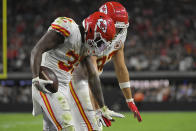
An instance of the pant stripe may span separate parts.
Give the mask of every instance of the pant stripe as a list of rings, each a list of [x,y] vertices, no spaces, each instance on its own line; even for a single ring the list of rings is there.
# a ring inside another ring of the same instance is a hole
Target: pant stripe
[[[78,97],[74,90],[72,83],[71,81],[69,85],[70,85],[70,90],[75,102],[76,102],[78,108],[83,119],[84,120],[89,131],[92,131],[93,130],[92,126],[87,117],[82,106]]]
[[[49,113],[56,126],[58,129],[58,130],[62,130],[62,127],[61,126],[56,119],[56,118],[53,112],[50,104],[47,97],[44,93],[40,92],[40,94],[42,98]]]

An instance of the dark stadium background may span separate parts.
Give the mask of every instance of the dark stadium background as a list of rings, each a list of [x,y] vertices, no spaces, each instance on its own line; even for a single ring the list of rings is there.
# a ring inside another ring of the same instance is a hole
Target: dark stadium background
[[[196,1],[192,0],[121,0],[120,2],[125,6],[129,14],[129,25],[127,39],[125,43],[125,58],[127,66],[129,70],[132,87],[136,102],[140,111],[187,111],[196,111],[196,22]],[[106,1],[100,0],[27,0],[7,0],[7,59],[8,79],[0,79],[0,112],[31,112],[32,108],[31,93],[31,84],[30,57],[31,49],[46,31],[52,21],[59,16],[64,16],[72,18],[78,23],[91,13],[97,10],[99,6]],[[104,72],[101,76],[105,100],[109,107],[117,111],[129,111],[119,88],[112,63],[108,63],[104,68]],[[2,26],[1,26],[0,35],[0,52],[2,52]],[[0,73],[3,70],[2,57],[2,53],[0,55]],[[1,15],[0,24],[2,25],[2,12]],[[2,8],[2,1],[0,5]]]

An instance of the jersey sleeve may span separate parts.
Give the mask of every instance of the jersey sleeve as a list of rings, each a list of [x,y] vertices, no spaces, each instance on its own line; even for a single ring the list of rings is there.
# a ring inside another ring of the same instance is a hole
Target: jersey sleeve
[[[59,17],[56,19],[55,20],[50,26],[48,30],[53,30],[59,33],[65,37],[69,37],[71,33],[70,34],[71,30],[71,25],[72,19],[65,17]]]

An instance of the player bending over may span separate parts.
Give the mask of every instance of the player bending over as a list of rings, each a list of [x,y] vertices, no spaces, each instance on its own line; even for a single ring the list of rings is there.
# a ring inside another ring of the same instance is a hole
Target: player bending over
[[[62,130],[65,131],[74,131],[75,129],[72,116],[72,112],[73,108],[69,106],[75,104],[72,99],[76,100],[78,96],[74,96],[74,91],[71,89],[75,86],[72,82],[72,73],[77,65],[81,62],[84,68],[86,68],[88,76],[88,82],[91,88],[90,89],[98,103],[101,108],[101,112],[103,117],[102,122],[110,122],[109,119],[111,119],[104,107],[105,107],[104,101],[99,78],[89,56],[93,53],[97,55],[101,53],[106,49],[108,45],[115,35],[115,28],[113,20],[109,17],[103,13],[95,12],[86,19],[86,26],[80,26],[75,23],[72,19],[65,17],[60,17],[55,20],[51,25],[48,30],[44,35],[37,43],[33,49],[31,53],[31,66],[33,77],[32,84],[33,114],[35,116],[42,113],[43,115],[43,130],[46,131]],[[52,93],[48,91],[44,86],[53,82],[49,80],[43,80],[39,78],[40,65],[47,67],[53,70],[58,77],[59,87],[57,93]],[[91,123],[87,123],[90,125],[87,130],[97,130],[97,122]],[[92,114],[92,121],[96,121],[95,114]]]
[[[117,32],[114,40],[113,40],[111,45],[107,47],[108,48],[101,53],[93,56],[91,56],[91,58],[96,69],[97,74],[101,74],[103,70],[103,66],[112,59],[112,60],[114,64],[116,75],[119,82],[119,84],[125,98],[129,108],[134,113],[134,117],[137,117],[138,121],[142,121],[142,119],[138,110],[134,102],[130,88],[129,75],[124,59],[124,44],[126,37],[127,33],[127,29],[129,25],[128,18],[128,14],[125,8],[120,3],[116,2],[107,2],[100,7],[99,11],[104,13],[111,17],[115,23],[116,31]],[[81,126],[85,127],[84,125],[88,126],[88,123],[83,116],[84,113],[88,119],[88,117],[90,118],[89,114],[92,109],[92,105],[89,96],[88,86],[92,86],[88,84],[88,78],[84,71],[85,69],[81,66],[83,65],[79,65],[73,73],[73,85],[75,85],[72,90],[74,90],[75,94],[76,94],[78,99],[76,102],[77,104],[78,100],[84,111],[82,114],[78,105],[78,109],[74,107],[75,111],[74,118],[77,118],[77,123],[81,123],[82,124],[76,126],[76,129],[81,127]],[[114,116],[123,117],[122,115],[109,111],[109,114]],[[95,101],[94,103],[96,109],[97,109],[99,115],[99,105],[98,107]],[[87,23],[86,25],[86,20],[84,20],[84,23],[85,27],[89,25]],[[98,130],[102,130],[101,126]]]
[[[102,65],[106,64],[106,63],[112,59],[114,65],[115,71],[119,84],[120,87],[126,100],[127,104],[130,109],[134,114],[134,116],[140,123],[142,120],[142,119],[138,110],[134,102],[134,98],[133,100],[132,95],[130,88],[130,84],[129,73],[126,66],[124,59],[124,44],[126,39],[127,33],[127,29],[129,25],[128,18],[128,14],[124,6],[117,2],[107,2],[100,7],[99,11],[104,13],[111,17],[113,20],[115,24],[116,30],[116,36],[111,45],[113,46],[113,50],[112,48],[111,51],[104,50],[105,54],[106,60],[107,61],[103,62],[104,56],[100,57],[97,57],[97,67],[99,71],[102,71],[103,67]]]

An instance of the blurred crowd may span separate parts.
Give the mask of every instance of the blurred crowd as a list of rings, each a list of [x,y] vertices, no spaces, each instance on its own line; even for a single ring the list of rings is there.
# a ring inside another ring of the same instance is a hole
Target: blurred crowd
[[[194,83],[188,83],[184,82],[186,83],[175,85],[165,85],[154,87],[150,86],[152,87],[145,88],[143,87],[139,88],[135,88],[134,92],[134,97],[135,101],[140,102],[174,102],[172,101],[179,102],[196,102],[196,84]]]
[[[30,85],[28,86],[4,86],[0,85],[0,103],[10,104],[17,103],[32,103],[31,91],[31,87]]]
[[[137,102],[196,102],[196,84],[194,83],[186,83],[186,82],[178,84],[162,84],[162,86],[158,85],[154,85],[144,86],[140,80],[139,84],[132,85],[134,100]],[[0,103],[32,103],[31,92],[31,87],[30,83],[27,85],[20,86],[18,85],[11,86],[7,85],[0,85]],[[112,84],[104,86],[104,96],[110,103],[114,103],[121,104],[124,100],[124,98],[119,88],[115,87],[115,89]],[[111,96],[110,94],[112,94],[112,98]]]
[[[192,70],[196,70],[196,39],[195,35],[196,31],[196,12],[195,8],[196,6],[196,2],[192,1],[182,0],[156,0],[152,1],[139,1],[129,10],[130,18],[133,19],[133,23],[130,19],[131,26],[126,44],[126,52],[125,50],[128,68],[132,70],[148,70],[152,71],[161,70],[176,70],[183,71]]]
[[[126,8],[129,14],[130,20],[130,26],[128,29],[127,39],[125,43],[125,59],[129,70],[136,71],[142,71],[146,70],[150,71],[165,70],[170,70],[189,71],[196,70],[196,36],[195,38],[196,30],[196,2],[193,0],[133,0],[129,1],[120,1]],[[18,0],[16,1],[8,1],[7,21],[8,29],[8,71],[10,72],[19,71],[26,72],[30,71],[30,66],[29,61],[31,49],[46,31],[52,21],[59,16],[64,16],[72,18],[78,23],[91,13],[97,10],[100,5],[105,1],[103,0],[64,0],[60,1],[54,0],[41,0],[37,1],[33,0]],[[110,63],[107,69],[113,69]]]

